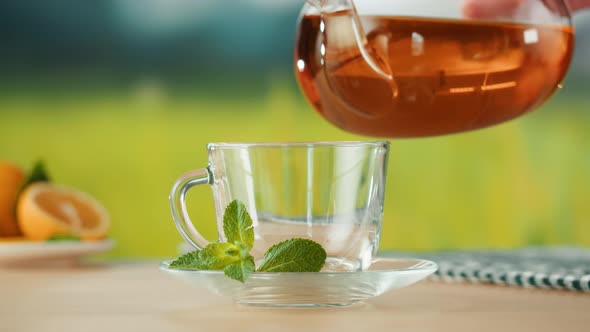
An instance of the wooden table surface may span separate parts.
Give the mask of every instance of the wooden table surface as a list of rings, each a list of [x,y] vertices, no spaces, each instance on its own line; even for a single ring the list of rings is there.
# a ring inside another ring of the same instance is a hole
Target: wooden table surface
[[[270,309],[235,306],[230,299],[214,295],[203,289],[186,288],[184,284],[159,271],[157,262],[50,267],[0,267],[0,331],[162,331],[257,331],[398,331],[402,332],[425,331],[439,332],[450,331],[533,331],[537,332],[552,331],[567,332],[590,331],[590,296],[568,292],[509,288],[469,284],[448,284],[440,282],[425,282],[378,297],[361,306],[329,309]]]

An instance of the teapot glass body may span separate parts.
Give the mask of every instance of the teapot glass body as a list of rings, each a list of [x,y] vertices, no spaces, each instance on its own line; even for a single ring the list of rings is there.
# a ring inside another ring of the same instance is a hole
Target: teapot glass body
[[[511,120],[538,107],[560,87],[572,57],[574,36],[568,9],[561,0],[530,0],[483,2],[480,9],[471,0],[363,0],[353,4],[351,0],[308,0],[301,13],[297,31],[295,53],[295,69],[300,86],[306,97],[317,111],[330,122],[347,131],[363,135],[385,137],[422,137],[448,134],[478,129]]]

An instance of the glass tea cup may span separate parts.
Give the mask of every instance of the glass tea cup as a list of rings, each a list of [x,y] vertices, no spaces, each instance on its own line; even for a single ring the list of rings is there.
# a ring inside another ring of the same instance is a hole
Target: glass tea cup
[[[323,271],[360,271],[369,267],[377,251],[380,239],[389,148],[389,142],[316,142],[312,143],[213,143],[208,145],[209,167],[190,171],[180,177],[173,186],[170,196],[170,201],[173,219],[183,238],[197,250],[211,243],[201,235],[190,219],[186,203],[186,195],[189,189],[197,185],[208,184],[212,187],[219,241],[226,241],[223,229],[223,215],[228,204],[236,199],[244,203],[253,221],[255,240],[251,253],[258,264],[262,260],[267,249],[280,242],[293,238],[306,238],[321,244],[327,252],[328,257]]]

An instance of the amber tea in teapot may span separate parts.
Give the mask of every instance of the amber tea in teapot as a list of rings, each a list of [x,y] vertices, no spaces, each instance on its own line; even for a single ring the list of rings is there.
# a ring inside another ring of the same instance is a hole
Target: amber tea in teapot
[[[421,137],[454,133],[486,127],[506,121],[531,111],[549,98],[561,83],[571,60],[574,39],[573,30],[569,24],[539,24],[423,17],[364,15],[347,8],[328,12],[304,11],[299,23],[295,52],[296,73],[304,94],[320,114],[334,124],[347,131],[370,136],[393,137]]]

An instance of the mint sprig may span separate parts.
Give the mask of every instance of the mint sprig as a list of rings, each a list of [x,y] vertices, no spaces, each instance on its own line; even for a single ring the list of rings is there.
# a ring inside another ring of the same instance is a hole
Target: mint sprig
[[[212,243],[201,250],[189,253],[178,258],[170,264],[170,268],[179,269],[214,270],[222,270],[226,276],[241,282],[245,282],[253,272],[319,272],[324,266],[327,256],[326,252],[320,244],[308,239],[291,239],[272,246],[264,255],[264,260],[257,270],[255,266],[254,257],[249,253],[254,244],[254,231],[251,217],[248,213],[245,205],[237,200],[233,200],[224,211],[223,228],[227,242]]]

